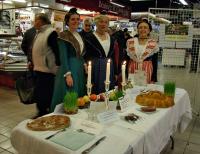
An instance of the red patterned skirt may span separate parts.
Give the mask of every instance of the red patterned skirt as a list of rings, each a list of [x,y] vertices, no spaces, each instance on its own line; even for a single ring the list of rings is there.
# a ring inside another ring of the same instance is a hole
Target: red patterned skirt
[[[153,68],[152,61],[143,61],[142,66],[142,70],[146,72],[147,78],[147,83],[151,83],[151,77],[153,72]],[[137,71],[138,69],[138,63],[132,60],[130,60],[128,67],[128,72],[134,74],[136,69]]]

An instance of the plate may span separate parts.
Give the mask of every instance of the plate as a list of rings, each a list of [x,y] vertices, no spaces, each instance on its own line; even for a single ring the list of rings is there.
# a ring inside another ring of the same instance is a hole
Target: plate
[[[155,107],[150,107],[146,106],[144,107],[138,108],[138,112],[139,111],[146,113],[154,113],[158,111]]]

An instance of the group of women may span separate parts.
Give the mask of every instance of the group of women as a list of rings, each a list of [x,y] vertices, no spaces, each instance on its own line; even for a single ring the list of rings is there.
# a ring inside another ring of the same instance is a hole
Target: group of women
[[[117,50],[116,46],[116,42],[114,38],[108,34],[109,18],[104,14],[99,15],[94,18],[94,22],[96,26],[96,31],[89,33],[82,39],[80,35],[77,31],[79,24],[80,16],[75,8],[73,8],[66,14],[65,19],[66,25],[69,27],[68,30],[61,32],[59,36],[58,43],[60,54],[60,59],[61,65],[57,73],[55,81],[54,91],[53,98],[51,106],[51,111],[53,111],[56,105],[62,102],[66,92],[73,91],[77,92],[79,97],[86,95],[86,87],[87,67],[88,61],[92,61],[92,92],[96,94],[101,93],[105,91],[106,67],[107,60],[110,59],[111,61],[110,74],[110,89],[113,89],[116,84],[117,79],[120,74],[118,67],[118,59],[123,59],[122,57],[117,57],[121,51]],[[143,20],[138,23],[138,36],[130,39],[127,42],[127,56],[124,56],[124,61],[125,60],[129,61],[128,69],[130,73],[134,73],[135,70],[139,68],[137,64],[142,64],[142,69],[146,72],[147,76],[147,81],[148,83],[156,81],[157,67],[157,46],[156,42],[148,37],[152,29],[151,25],[149,24],[147,20]]]

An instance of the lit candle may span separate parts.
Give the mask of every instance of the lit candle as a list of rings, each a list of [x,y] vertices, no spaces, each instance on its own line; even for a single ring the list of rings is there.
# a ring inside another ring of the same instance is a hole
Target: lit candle
[[[91,65],[91,61],[89,61],[88,64],[88,72],[87,85],[90,86],[91,84],[91,72],[92,66]]]
[[[125,83],[125,78],[126,80],[125,75],[126,65],[126,61],[124,61],[122,65],[122,83]]]
[[[106,69],[106,82],[110,82],[110,59],[108,59]]]

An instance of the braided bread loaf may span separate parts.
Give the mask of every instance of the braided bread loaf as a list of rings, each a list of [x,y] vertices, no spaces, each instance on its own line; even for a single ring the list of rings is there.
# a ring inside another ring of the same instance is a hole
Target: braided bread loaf
[[[170,96],[167,96],[163,93],[159,91],[150,91],[146,93],[143,93],[139,94],[136,98],[136,103],[137,103],[143,106],[154,106],[158,108],[166,108],[174,105],[174,98]]]

